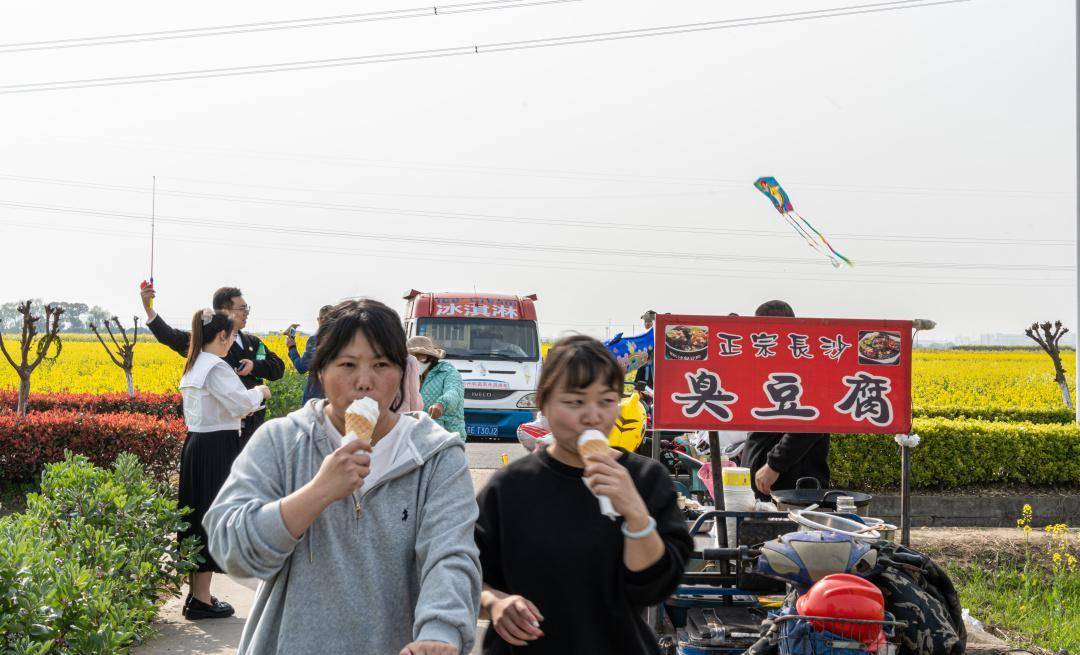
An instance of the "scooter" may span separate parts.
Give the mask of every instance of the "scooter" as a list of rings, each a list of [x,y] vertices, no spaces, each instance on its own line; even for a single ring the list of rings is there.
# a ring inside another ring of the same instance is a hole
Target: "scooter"
[[[671,630],[658,631],[661,650],[666,655],[733,655],[737,653],[793,655],[848,655],[892,655],[897,628],[904,625],[888,618],[879,622],[799,614],[797,601],[827,575],[845,573],[864,578],[877,572],[876,552],[869,543],[880,535],[857,527],[842,532],[832,529],[800,531],[788,513],[710,511],[699,517],[690,531],[696,545],[713,539],[702,530],[707,525],[725,525],[728,518],[735,520],[737,544],[762,534],[742,535],[771,525],[777,535],[752,548],[745,545],[733,548],[697,547],[690,567],[676,593],[662,605],[657,622],[671,626]],[[774,596],[769,603],[762,602],[760,594],[786,590],[782,600]],[[857,518],[836,517],[861,526]]]

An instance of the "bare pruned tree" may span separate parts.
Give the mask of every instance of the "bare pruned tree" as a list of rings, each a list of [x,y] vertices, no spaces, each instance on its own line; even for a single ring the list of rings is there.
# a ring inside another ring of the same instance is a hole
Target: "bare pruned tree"
[[[104,326],[110,337],[112,348],[103,338],[94,322],[89,322],[89,327],[94,333],[112,361],[124,371],[126,379],[129,397],[135,399],[135,391],[133,383],[133,358],[138,336],[138,317],[133,318],[134,325],[131,339],[116,316],[104,321]],[[110,323],[115,325],[116,330],[121,336],[123,344],[118,341]]]
[[[1055,322],[1033,323],[1029,328],[1025,330],[1025,334],[1032,339],[1051,357],[1055,371],[1055,381],[1058,385],[1064,402],[1068,408],[1072,409],[1073,405],[1061,359],[1059,343],[1061,338],[1069,331],[1060,320]]]
[[[0,350],[8,362],[16,371],[20,380],[17,411],[20,415],[25,415],[27,410],[31,375],[38,366],[48,355],[51,349],[56,349],[51,359],[59,358],[62,346],[59,334],[60,326],[60,318],[64,310],[59,305],[51,304],[45,306],[45,329],[43,334],[38,332],[37,323],[43,317],[33,315],[31,301],[24,301],[18,305],[17,312],[22,316],[22,322],[17,361],[7,349],[2,334],[0,334]]]

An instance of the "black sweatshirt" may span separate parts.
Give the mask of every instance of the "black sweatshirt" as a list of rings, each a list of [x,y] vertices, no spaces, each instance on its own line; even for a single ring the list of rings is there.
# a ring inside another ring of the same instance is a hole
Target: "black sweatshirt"
[[[632,572],[623,564],[622,518],[612,521],[600,513],[597,500],[586,488],[582,479],[583,470],[562,464],[542,450],[498,470],[478,497],[480,512],[475,531],[485,583],[501,591],[522,596],[534,603],[544,617],[541,627],[545,635],[523,648],[509,646],[492,628],[487,631],[483,647],[484,654],[528,653],[536,655],[577,653],[631,655],[659,653],[655,637],[640,616],[641,609],[667,598],[677,588],[692,546],[683,516],[677,507],[675,490],[664,466],[650,459],[623,451],[618,461],[628,469],[666,547],[660,561],[641,572]]]
[[[812,477],[817,479],[822,488],[829,487],[830,471],[828,461],[830,438],[829,434],[803,434],[754,432],[749,435],[741,459],[742,465],[750,469],[752,487],[758,498],[768,501],[769,497],[759,492],[754,477],[759,469],[767,464],[780,474],[772,489],[778,490],[795,488],[797,480],[804,477]]]
[[[239,367],[242,359],[250,359],[253,363],[252,374],[239,377],[246,389],[250,389],[262,384],[264,380],[277,380],[283,377],[285,370],[284,362],[268,348],[264,347],[265,359],[257,360],[259,347],[263,345],[260,339],[253,335],[241,332],[240,337],[243,343],[243,347],[234,342],[224,359],[234,369]],[[146,324],[157,340],[182,356],[187,357],[191,333],[173,328],[158,315]],[[245,418],[242,423],[242,435],[246,440],[265,420],[265,410],[261,410]]]

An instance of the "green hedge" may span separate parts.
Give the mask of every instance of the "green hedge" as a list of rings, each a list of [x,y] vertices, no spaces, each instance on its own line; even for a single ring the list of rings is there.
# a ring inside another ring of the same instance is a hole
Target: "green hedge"
[[[85,457],[68,455],[64,461],[49,465],[43,473],[40,493],[28,495],[26,511],[0,518],[0,653],[7,655],[74,655],[128,652],[131,646],[153,633],[151,624],[165,595],[179,595],[183,576],[194,568],[194,537],[177,546],[174,535],[183,525],[182,514],[166,489],[154,481],[131,454],[121,454],[110,471],[93,466]]]
[[[932,418],[973,419],[986,421],[1007,422],[1029,422],[1039,424],[1069,424],[1075,422],[1075,413],[1071,410],[1064,408],[985,407],[915,407],[913,414],[915,418]]]
[[[923,439],[912,455],[912,484],[914,488],[941,489],[1008,483],[1030,485],[1080,484],[1080,427],[1074,424],[1003,423],[999,422],[937,418],[915,419],[913,431]],[[832,438],[830,456],[833,487],[869,490],[896,487],[900,484],[900,459],[895,441],[887,435],[837,435]]]

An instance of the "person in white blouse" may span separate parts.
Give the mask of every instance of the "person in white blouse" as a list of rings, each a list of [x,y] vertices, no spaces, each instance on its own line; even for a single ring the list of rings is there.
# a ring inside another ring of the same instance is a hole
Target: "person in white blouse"
[[[213,573],[223,571],[206,548],[207,536],[201,521],[229,474],[234,460],[241,450],[241,422],[244,417],[260,409],[271,393],[265,384],[247,390],[236,372],[224,359],[236,337],[235,322],[227,315],[208,308],[196,312],[192,320],[191,339],[180,387],[188,435],[181,454],[179,489],[179,504],[193,510],[184,518],[190,525],[177,539],[195,536],[200,541],[202,561],[190,578],[189,591],[184,607],[184,616],[190,620],[229,617],[235,612],[232,606],[213,597],[210,592]]]

